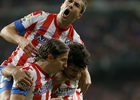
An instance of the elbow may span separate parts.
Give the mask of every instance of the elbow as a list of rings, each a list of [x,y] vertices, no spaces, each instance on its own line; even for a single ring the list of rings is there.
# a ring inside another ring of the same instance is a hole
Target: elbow
[[[0,32],[0,36],[3,37],[6,30],[7,26],[3,28]]]

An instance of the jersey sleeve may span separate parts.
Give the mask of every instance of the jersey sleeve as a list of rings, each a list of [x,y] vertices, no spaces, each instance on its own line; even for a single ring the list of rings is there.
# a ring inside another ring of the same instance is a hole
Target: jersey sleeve
[[[16,21],[14,21],[14,23],[17,29],[20,34],[24,33],[28,31],[32,31],[35,27],[39,20],[40,21],[42,19],[44,14],[47,14],[43,11],[37,11],[39,12],[34,12],[30,14],[29,14],[26,16],[25,16],[22,18]]]
[[[81,40],[81,39],[78,33],[74,30],[73,42],[77,42],[83,44],[85,43]]]
[[[17,83],[14,81],[12,88],[11,94],[24,94],[26,97],[27,95],[30,90],[30,88],[25,90],[25,91],[19,88]],[[26,70],[31,73],[32,81],[34,78],[34,74],[33,69],[29,66],[25,66],[20,70],[24,70],[22,69]]]

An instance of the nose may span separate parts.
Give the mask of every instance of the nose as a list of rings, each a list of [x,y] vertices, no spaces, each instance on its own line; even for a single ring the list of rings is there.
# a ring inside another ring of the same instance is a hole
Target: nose
[[[67,68],[67,60],[64,64],[64,68]]]
[[[72,3],[69,5],[70,9],[74,8],[73,7],[74,3]]]

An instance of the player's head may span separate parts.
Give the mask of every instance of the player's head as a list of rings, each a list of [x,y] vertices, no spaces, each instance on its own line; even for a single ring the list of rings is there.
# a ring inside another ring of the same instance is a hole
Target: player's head
[[[74,4],[76,5],[74,6],[80,6],[81,10],[80,9],[80,14],[82,14],[86,11],[87,5],[87,0],[75,0],[77,4],[78,3],[81,5]],[[70,1],[68,2],[74,2],[74,0],[65,0],[64,2]],[[78,2],[80,1],[82,1],[82,4]]]
[[[65,71],[63,71],[66,76],[70,79],[73,79],[78,77],[81,73],[87,66],[89,64],[90,58],[90,53],[89,53],[84,45],[79,43],[74,43],[69,45],[70,51],[68,57],[68,62],[67,60],[68,67],[63,70]]]
[[[67,63],[69,48],[68,46],[59,40],[57,39],[51,39],[47,41],[39,48],[39,49],[35,58],[35,61],[39,61],[43,62],[45,61],[49,62],[47,63],[49,67],[50,72],[52,73],[56,73],[61,70],[65,68],[63,67],[67,67]]]
[[[58,15],[58,17],[61,18],[59,19],[63,21],[64,20],[68,20],[66,21],[72,22],[76,19],[80,18],[85,11],[87,6],[87,1],[85,0],[65,0],[61,7],[60,11]]]

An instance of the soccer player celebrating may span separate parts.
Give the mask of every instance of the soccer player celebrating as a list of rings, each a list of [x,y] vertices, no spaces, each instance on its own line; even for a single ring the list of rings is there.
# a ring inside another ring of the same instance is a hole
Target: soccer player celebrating
[[[36,12],[34,12],[4,27],[1,31],[0,36],[1,36],[8,41],[12,43],[18,44],[17,48],[12,54],[9,58],[9,59],[5,61],[1,64],[1,68],[10,74],[13,75],[14,79],[20,86],[23,85],[27,87],[27,86],[32,84],[32,81],[30,80],[29,73],[26,71],[21,71],[16,69],[12,67],[5,67],[8,66],[24,66],[26,63],[34,61],[33,56],[37,54],[36,53],[38,49],[46,40],[50,40],[51,39],[56,38],[60,40],[66,44],[72,44],[73,42],[77,42],[83,44],[83,43],[78,34],[74,29],[72,25],[71,25],[75,20],[80,18],[86,9],[86,0],[65,0],[61,7],[60,11],[58,14],[54,14],[42,11]],[[12,83],[12,79],[10,79],[4,78],[5,74],[2,70],[2,75],[0,75],[0,82],[1,80],[0,89],[0,99],[5,100],[9,100],[10,96]],[[90,85],[91,83],[90,75],[87,69],[87,67],[82,73],[79,83],[79,87],[81,87],[81,92],[84,94]],[[25,33],[24,37],[23,37],[19,35],[23,33]]]
[[[67,61],[68,57],[69,47],[59,40],[57,39],[52,39],[50,40],[45,42],[39,49],[35,58],[35,62],[33,63],[29,63],[25,65],[22,69],[22,70],[26,70],[31,73],[31,78],[33,82],[33,83],[29,88],[23,87],[26,89],[25,91],[20,89],[18,86],[18,85],[14,80],[13,88],[12,86],[11,96],[10,100],[50,100],[51,88],[52,81],[53,75],[57,73],[57,72],[63,70],[66,66],[67,68]]]
[[[68,54],[68,59],[67,63],[68,67],[64,68],[64,70],[63,71],[56,74],[53,79],[53,85],[54,85],[53,87],[51,97],[52,95],[53,100],[55,100],[55,98],[62,97],[62,100],[83,100],[83,96],[79,94],[79,91],[77,89],[79,80],[81,76],[82,71],[84,70],[89,63],[90,59],[89,60],[90,56],[90,55],[85,46],[81,44],[77,43],[74,43],[69,45],[70,49],[69,56]],[[74,95],[75,90],[76,92]],[[59,83],[61,84],[58,84]],[[73,99],[74,98],[76,99]]]

